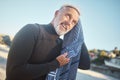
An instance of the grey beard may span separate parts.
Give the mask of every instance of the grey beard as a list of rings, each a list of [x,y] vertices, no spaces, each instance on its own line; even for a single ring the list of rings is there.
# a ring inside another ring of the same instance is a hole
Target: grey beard
[[[69,31],[64,32],[59,29],[59,25],[57,25],[56,27],[55,25],[55,30],[58,35],[60,36],[65,34]]]

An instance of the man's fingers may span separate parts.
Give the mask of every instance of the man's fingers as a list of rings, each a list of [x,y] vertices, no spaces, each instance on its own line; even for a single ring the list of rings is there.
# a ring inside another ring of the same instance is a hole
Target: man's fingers
[[[68,63],[69,63],[70,59],[70,58],[67,57],[68,53],[65,53],[61,55],[56,58],[59,62],[60,64],[60,66],[62,66]]]
[[[62,55],[65,57],[67,57],[68,53],[67,52]]]

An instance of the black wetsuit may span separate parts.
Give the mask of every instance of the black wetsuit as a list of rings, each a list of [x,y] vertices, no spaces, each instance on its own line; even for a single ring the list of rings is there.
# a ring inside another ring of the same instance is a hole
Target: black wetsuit
[[[6,80],[45,80],[45,78],[48,72],[54,70],[59,67],[59,63],[56,59],[57,56],[60,55],[61,48],[62,42],[62,41],[59,37],[55,31],[54,27],[50,24],[46,25],[32,24],[28,24],[19,31],[14,38],[14,39],[11,46],[8,56],[7,62],[6,75]],[[84,45],[85,53],[81,55],[83,55],[83,64],[80,59],[81,63],[79,64],[83,66],[78,68],[86,69],[89,69],[90,65],[89,57],[88,54],[86,46]]]

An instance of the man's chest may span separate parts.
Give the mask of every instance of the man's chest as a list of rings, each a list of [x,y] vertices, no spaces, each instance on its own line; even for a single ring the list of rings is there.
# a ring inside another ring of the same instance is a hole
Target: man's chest
[[[33,52],[31,56],[30,62],[35,63],[43,63],[48,62],[53,60],[59,55],[60,55],[61,48],[61,44],[60,42],[59,44],[57,39],[46,38],[42,38],[44,39],[39,39],[37,42],[37,43],[34,48]]]

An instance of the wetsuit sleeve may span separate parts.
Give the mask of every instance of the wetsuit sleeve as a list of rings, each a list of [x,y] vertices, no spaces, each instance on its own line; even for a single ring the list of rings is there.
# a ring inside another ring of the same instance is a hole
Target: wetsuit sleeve
[[[85,70],[90,68],[90,60],[88,52],[88,50],[85,43],[83,43],[81,50],[80,60],[79,64],[79,68]]]
[[[16,80],[20,79],[22,80],[27,79],[25,80],[30,80],[35,77],[44,75],[48,73],[49,71],[54,70],[59,67],[59,62],[56,60],[53,61],[48,63],[42,64],[29,64],[28,62],[33,52],[33,51],[35,44],[36,39],[37,41],[37,37],[39,30],[38,32],[38,28],[32,24],[28,24],[19,31],[14,38],[14,40],[13,41],[8,55],[7,64],[6,74],[9,80]]]

